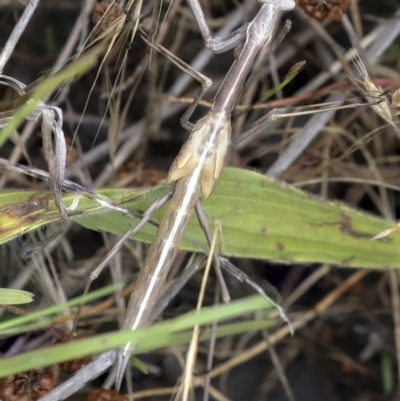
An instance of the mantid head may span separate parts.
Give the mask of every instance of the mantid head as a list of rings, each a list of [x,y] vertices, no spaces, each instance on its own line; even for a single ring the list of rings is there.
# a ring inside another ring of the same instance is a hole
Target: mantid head
[[[258,0],[263,4],[270,4],[275,6],[278,10],[285,11],[290,10],[294,8],[296,4],[294,0]]]

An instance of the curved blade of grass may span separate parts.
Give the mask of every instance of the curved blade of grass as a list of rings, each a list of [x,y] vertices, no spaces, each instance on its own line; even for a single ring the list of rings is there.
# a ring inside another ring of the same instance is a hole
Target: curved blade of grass
[[[95,291],[93,291],[83,296],[77,297],[65,303],[58,304],[29,314],[11,319],[5,322],[0,323],[0,335],[2,335],[4,330],[13,328],[33,321],[37,319],[41,319],[57,313],[61,311],[65,310],[66,307],[71,307],[80,305],[80,304],[89,302],[122,289],[123,285],[122,283],[119,283],[107,286]],[[44,322],[46,326],[52,323],[49,320]]]
[[[34,294],[31,293],[26,291],[15,289],[0,288],[0,305],[13,305],[29,303],[33,301]]]
[[[128,331],[108,333],[81,340],[29,352],[9,358],[3,358],[0,367],[0,378],[19,372],[33,369],[39,366],[45,366],[80,357],[84,355],[99,353],[133,341],[136,345],[135,352],[139,353],[167,346],[177,341],[174,335],[182,335],[182,331],[189,330],[196,324],[201,325],[209,324],[216,320],[221,321],[250,313],[267,308],[275,308],[268,304],[263,297],[255,296],[215,307],[205,308],[199,313],[192,312],[172,320],[156,324],[150,327],[136,330],[132,332]],[[187,332],[187,342],[190,338],[190,332]]]
[[[300,61],[291,67],[289,71],[282,81],[277,86],[272,88],[265,93],[257,102],[257,104],[260,103],[264,102],[275,94],[280,91],[288,84],[301,72],[303,68],[306,63],[306,61]]]
[[[348,267],[383,268],[400,268],[400,236],[395,233],[390,237],[374,241],[370,240],[378,233],[393,227],[394,223],[354,210],[340,203],[328,201],[315,197],[289,186],[267,178],[257,173],[245,170],[229,168],[225,169],[210,198],[201,203],[211,227],[215,219],[221,220],[224,236],[224,249],[227,256],[267,259],[277,262],[288,263],[325,263]],[[60,218],[49,193],[15,192],[7,195],[0,195],[0,243]],[[103,210],[91,200],[82,197],[78,207],[70,216],[78,223],[90,229],[123,234],[138,221],[116,212],[98,213]],[[134,202],[130,210],[146,210],[153,201],[166,193],[167,187],[162,185],[150,190],[138,192],[125,189],[103,190],[97,192],[112,199],[115,204],[122,205]],[[185,237],[179,249],[204,252],[207,248],[202,230],[194,216],[189,224]],[[153,225],[147,225],[134,237],[138,240],[151,243],[157,229]],[[159,223],[166,209],[164,208],[155,214],[152,220]],[[72,203],[74,195],[64,196],[64,201],[67,206]]]
[[[17,104],[19,99],[15,101],[17,109],[13,113],[12,119],[6,127],[0,131],[0,148],[18,126],[23,122],[25,118],[31,114],[41,100],[58,88],[67,80],[74,76],[80,76],[94,66],[101,51],[103,46],[97,46],[86,54],[55,74],[46,78],[32,89],[26,94],[21,96],[21,104]]]

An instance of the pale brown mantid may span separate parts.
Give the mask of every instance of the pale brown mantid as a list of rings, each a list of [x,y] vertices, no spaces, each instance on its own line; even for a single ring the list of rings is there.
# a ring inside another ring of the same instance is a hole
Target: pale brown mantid
[[[214,52],[219,53],[235,48],[244,42],[240,55],[236,59],[221,85],[209,113],[194,125],[189,123],[189,119],[205,92],[212,83],[209,79],[197,73],[196,77],[203,79],[202,91],[183,116],[181,120],[183,127],[191,130],[190,136],[170,168],[167,178],[167,182],[174,185],[174,193],[169,206],[161,222],[156,235],[152,242],[130,298],[122,328],[126,330],[134,330],[148,324],[154,305],[160,294],[181,242],[187,225],[201,193],[206,199],[210,196],[223,168],[231,137],[231,114],[241,94],[244,83],[260,49],[270,41],[280,11],[288,11],[295,7],[295,0],[260,0],[261,8],[251,23],[240,28],[226,39],[213,37],[207,25],[206,20],[198,0],[187,0],[198,25],[207,47]],[[119,389],[124,373],[135,344],[130,342],[119,350],[117,366],[116,388]],[[178,61],[171,57],[171,61],[179,65]],[[192,76],[196,76],[192,70]]]

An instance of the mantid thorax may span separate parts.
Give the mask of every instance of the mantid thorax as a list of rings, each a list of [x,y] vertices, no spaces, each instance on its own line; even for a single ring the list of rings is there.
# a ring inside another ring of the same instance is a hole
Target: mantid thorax
[[[223,116],[217,119],[214,113],[209,113],[195,125],[188,139],[182,147],[180,152],[174,161],[169,171],[167,178],[168,183],[174,182],[191,173],[198,167],[200,168],[200,181],[203,194],[205,198],[210,197],[216,181],[219,177],[224,166],[225,159],[230,142],[231,132],[230,118]],[[211,135],[213,130],[216,135]]]

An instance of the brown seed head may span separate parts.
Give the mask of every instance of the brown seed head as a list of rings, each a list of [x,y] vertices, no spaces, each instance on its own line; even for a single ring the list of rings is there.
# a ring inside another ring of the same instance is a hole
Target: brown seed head
[[[93,9],[92,16],[92,22],[96,25],[97,29],[96,31],[96,35],[99,35],[106,31],[109,26],[119,17],[123,14],[122,8],[114,2],[113,4],[110,0],[103,0],[100,2],[95,4]]]
[[[87,399],[87,401],[128,401],[128,397],[119,394],[114,390],[108,390],[101,388],[100,389],[94,390],[89,393]]]
[[[343,15],[347,10],[350,6],[351,0],[296,0],[298,6],[302,8],[309,16],[315,19],[320,22],[322,22],[327,19],[335,21],[340,21]]]
[[[79,358],[72,360],[59,363],[59,367],[64,371],[71,374],[76,372],[86,365],[92,361],[92,357],[93,356],[90,355]],[[80,335],[74,336],[71,340],[68,335],[64,335],[55,342],[54,345],[58,344],[62,344],[82,338],[84,337],[82,336],[78,336]]]
[[[92,361],[92,357],[91,356],[88,356],[69,361],[64,362],[59,364],[60,367],[63,371],[71,374],[76,372],[86,365]]]
[[[117,171],[116,176],[116,180],[124,180],[124,185],[127,185],[135,187],[139,187],[154,186],[160,183],[164,179],[166,174],[162,171],[153,168],[149,165],[142,162],[136,161],[131,161],[123,166]]]
[[[4,401],[35,401],[42,397],[54,388],[55,380],[53,375],[44,371],[43,369],[37,369],[29,372],[9,376],[3,379],[0,383],[0,398]]]

